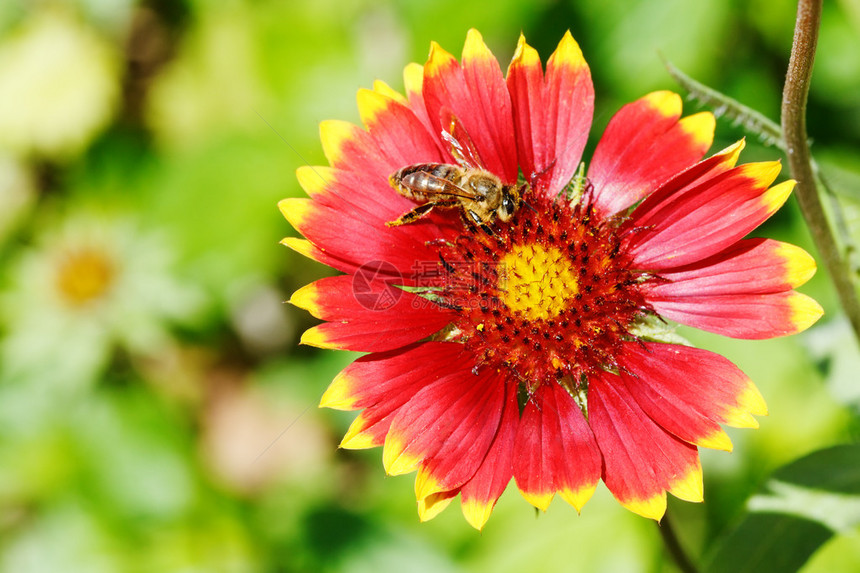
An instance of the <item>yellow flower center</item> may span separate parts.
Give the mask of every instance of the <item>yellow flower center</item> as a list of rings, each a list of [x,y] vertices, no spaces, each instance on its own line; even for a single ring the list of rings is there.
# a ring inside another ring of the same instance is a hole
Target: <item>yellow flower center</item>
[[[115,271],[113,262],[104,252],[88,249],[81,249],[67,254],[60,262],[57,272],[57,287],[64,300],[72,306],[81,306],[102,296],[107,292],[113,282]]]
[[[502,299],[509,309],[530,321],[553,319],[566,308],[568,299],[576,295],[579,290],[577,276],[568,257],[560,249],[533,244],[515,246],[503,257],[499,283]]]

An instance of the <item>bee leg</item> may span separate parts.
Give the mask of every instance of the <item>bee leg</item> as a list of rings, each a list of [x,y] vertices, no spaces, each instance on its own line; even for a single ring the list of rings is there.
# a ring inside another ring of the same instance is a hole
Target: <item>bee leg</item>
[[[465,227],[470,233],[475,234],[479,227],[479,223],[474,220],[467,214],[471,212],[462,208],[459,212],[460,217]]]
[[[412,222],[430,213],[436,203],[429,202],[419,205],[403,215],[396,220],[386,222],[386,225],[390,227],[404,225]]]
[[[478,229],[482,230],[489,236],[494,236],[494,232],[488,223],[482,223],[481,220],[475,212],[468,209],[461,209],[460,212],[461,219],[467,227],[473,233],[477,232]]]

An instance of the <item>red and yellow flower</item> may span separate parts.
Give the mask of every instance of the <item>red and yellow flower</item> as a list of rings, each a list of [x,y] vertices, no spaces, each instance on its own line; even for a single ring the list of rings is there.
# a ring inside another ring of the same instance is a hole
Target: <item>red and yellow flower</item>
[[[417,471],[415,488],[421,519],[431,519],[459,494],[465,517],[481,529],[512,476],[527,501],[544,511],[556,493],[579,511],[602,480],[624,508],[658,520],[666,508],[666,492],[689,501],[702,501],[702,474],[697,447],[731,450],[731,442],[721,426],[757,427],[754,415],[766,415],[765,403],[751,380],[725,358],[708,351],[662,341],[645,327],[659,317],[735,338],[758,339],[787,335],[807,329],[823,313],[817,302],[793,290],[815,272],[814,260],[800,248],[770,239],[743,239],[782,205],[795,183],[772,184],[781,170],[778,161],[736,165],[743,141],[702,160],[713,140],[714,118],[709,112],[682,117],[680,96],[656,91],[624,107],[612,118],[583,175],[578,173],[593,115],[593,89],[588,65],[568,32],[543,70],[538,54],[521,37],[506,77],[476,30],[468,33],[461,63],[434,43],[426,65],[410,64],[405,71],[406,97],[379,82],[357,94],[363,128],[335,120],[321,124],[322,145],[330,166],[300,168],[297,177],[310,198],[283,200],[280,210],[306,239],[285,238],[286,245],[345,274],[320,280],[297,291],[290,301],[326,321],[304,333],[302,342],[319,347],[368,352],[338,375],[322,398],[321,407],[361,411],[343,439],[342,448],[383,447],[383,464],[390,475]],[[416,205],[390,188],[388,176],[405,166],[420,163],[454,163],[443,120],[453,114],[471,138],[487,170],[513,185],[521,172],[532,183],[524,205],[508,223],[494,222],[490,231],[466,227],[452,210],[438,210],[414,223],[395,227],[385,225]]]

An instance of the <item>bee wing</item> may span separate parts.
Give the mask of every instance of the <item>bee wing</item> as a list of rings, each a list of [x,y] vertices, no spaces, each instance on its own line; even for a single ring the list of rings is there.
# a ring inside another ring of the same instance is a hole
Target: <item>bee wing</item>
[[[463,167],[485,169],[483,162],[471,138],[460,121],[454,114],[450,108],[443,107],[440,113],[440,117],[441,123],[444,128],[441,133],[443,139],[451,145],[450,151],[455,160]]]
[[[453,197],[470,199],[474,196],[454,183],[448,180],[425,171],[410,173],[401,180],[401,184],[411,188],[423,195],[430,197]],[[421,185],[412,181],[413,177],[417,179],[419,177],[424,180]]]

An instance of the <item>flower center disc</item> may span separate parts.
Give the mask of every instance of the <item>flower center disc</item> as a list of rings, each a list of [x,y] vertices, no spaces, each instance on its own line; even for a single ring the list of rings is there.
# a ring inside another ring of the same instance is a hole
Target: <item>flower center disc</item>
[[[445,306],[458,312],[453,327],[440,334],[441,339],[463,342],[479,359],[479,366],[509,369],[528,391],[543,383],[559,381],[572,391],[590,372],[617,368],[616,360],[624,340],[634,338],[627,328],[649,311],[640,287],[647,277],[631,268],[631,259],[624,252],[620,221],[600,219],[586,196],[574,205],[534,194],[529,200],[534,209],[520,209],[509,223],[496,223],[492,233],[474,229],[441,249],[439,267],[444,279],[444,288],[433,290],[432,295]]]
[[[57,271],[57,287],[64,300],[73,306],[81,306],[102,296],[110,287],[114,278],[114,265],[104,253],[86,249],[67,254],[60,262]]]
[[[565,308],[567,299],[578,294],[577,275],[569,258],[559,248],[531,244],[516,246],[502,258],[498,289],[502,292],[501,300],[508,309],[530,321],[545,320],[556,317]]]

